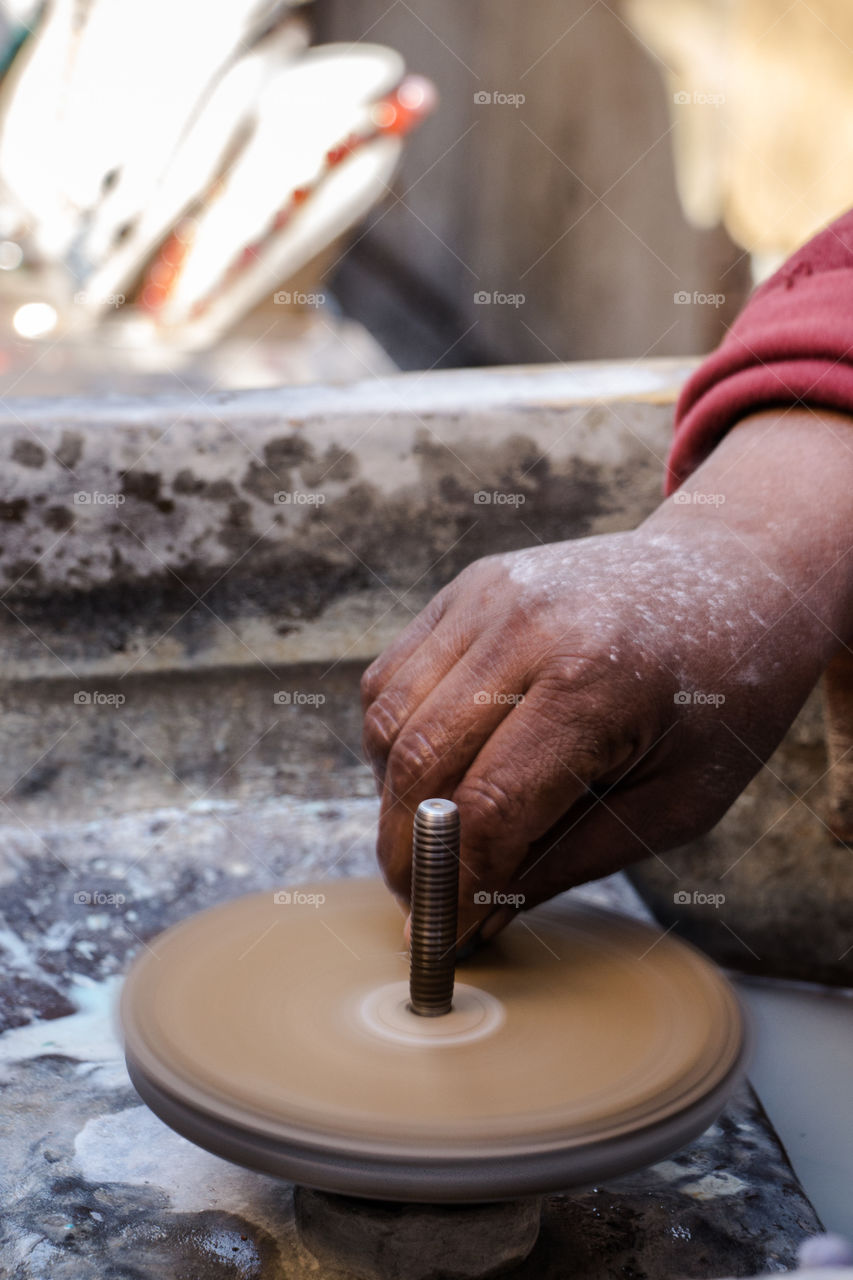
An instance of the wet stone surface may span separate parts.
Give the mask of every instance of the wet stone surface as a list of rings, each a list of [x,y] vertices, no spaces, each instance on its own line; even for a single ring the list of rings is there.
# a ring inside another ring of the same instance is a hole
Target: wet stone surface
[[[53,829],[2,832],[0,951],[0,1048],[2,1221],[0,1225],[0,1274],[13,1280],[273,1280],[347,1276],[345,1271],[317,1263],[296,1238],[292,1187],[226,1163],[175,1135],[141,1104],[128,1079],[112,1020],[121,975],[137,950],[163,927],[192,912],[247,891],[328,876],[372,874],[376,803],[366,799],[341,802],[273,801],[244,808],[223,801]],[[509,1274],[539,1280],[744,1276],[790,1269],[799,1240],[820,1228],[768,1123],[751,1093],[745,1088],[718,1124],[683,1152],[649,1170],[583,1192],[546,1198],[540,1238],[528,1260]],[[616,878],[578,891],[583,896],[630,912],[643,911],[624,879]]]
[[[531,1253],[540,1231],[542,1203],[539,1198],[503,1203],[446,1206],[365,1201],[296,1187],[294,1195],[295,1216],[299,1240],[327,1269],[343,1268],[355,1280],[394,1280],[403,1275],[409,1280],[445,1280],[451,1267],[454,1280],[490,1280],[520,1265]]]

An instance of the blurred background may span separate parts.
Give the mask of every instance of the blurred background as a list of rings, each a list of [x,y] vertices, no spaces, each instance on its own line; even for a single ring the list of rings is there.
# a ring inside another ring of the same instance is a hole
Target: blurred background
[[[0,395],[258,386],[355,379],[394,370],[698,354],[716,345],[753,284],[815,230],[853,203],[847,134],[853,132],[853,9],[840,0],[588,0],[465,0],[322,0],[300,5],[281,0],[2,0],[0,20]]]

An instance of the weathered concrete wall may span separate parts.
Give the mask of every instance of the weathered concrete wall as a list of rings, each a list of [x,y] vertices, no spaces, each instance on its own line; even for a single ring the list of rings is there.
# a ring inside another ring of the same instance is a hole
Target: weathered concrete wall
[[[8,607],[6,649],[19,675],[116,674],[188,667],[334,659],[349,645],[354,658],[370,655],[460,567],[484,553],[633,524],[658,498],[674,389],[687,366],[662,360],[639,366],[604,365],[402,376],[343,387],[217,394],[211,398],[120,402],[26,401],[0,415],[2,473],[0,581]],[[521,494],[523,506],[492,500],[494,494]],[[384,602],[382,619],[372,611],[377,594]]]
[[[261,803],[282,795],[336,798],[369,794],[373,785],[360,757],[357,679],[363,666],[439,588],[469,561],[488,552],[632,526],[657,503],[674,397],[687,366],[663,361],[411,375],[340,388],[303,388],[157,401],[20,401],[0,415],[0,631],[4,657],[0,765],[4,824],[40,831],[166,805]],[[825,760],[820,719],[813,701],[772,761],[710,837],[666,859],[675,874],[645,863],[635,874],[661,917],[726,961],[746,968],[850,982],[853,970],[848,903],[853,895],[853,862],[822,824]],[[727,901],[719,910],[692,897],[723,892]],[[496,501],[494,495],[523,495],[520,506]]]
[[[342,388],[215,395],[206,401],[20,402],[0,420],[2,639],[6,676],[0,794],[9,793],[15,818],[35,823],[180,801],[186,790],[246,797],[373,791],[359,756],[360,724],[357,683],[360,670],[456,571],[481,554],[599,530],[629,527],[659,500],[660,464],[670,428],[672,390],[685,368],[663,361],[650,366],[588,366],[408,376]],[[522,496],[523,505],[477,501],[477,494]]]

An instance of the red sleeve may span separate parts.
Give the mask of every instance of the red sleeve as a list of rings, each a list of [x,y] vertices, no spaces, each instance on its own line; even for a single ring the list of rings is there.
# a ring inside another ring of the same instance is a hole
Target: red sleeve
[[[701,365],[684,386],[676,407],[675,436],[668,461],[666,492],[671,494],[713,449],[725,433],[741,418],[764,407],[803,404],[853,413],[853,210],[849,211],[795,253],[782,268],[756,290],[718,348]]]

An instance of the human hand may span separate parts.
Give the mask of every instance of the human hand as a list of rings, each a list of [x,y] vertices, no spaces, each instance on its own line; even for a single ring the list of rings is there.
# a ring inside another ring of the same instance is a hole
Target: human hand
[[[733,471],[731,440],[743,452],[768,425],[763,414],[732,433],[686,489],[634,532],[544,546],[476,562],[445,588],[364,675],[365,747],[383,791],[377,855],[389,885],[404,901],[409,895],[412,814],[421,800],[435,794],[452,797],[460,807],[463,837],[460,882],[460,941],[490,917],[484,937],[516,914],[570,886],[691,840],[714,825],[776,746],[838,642],[838,575],[826,573],[822,587],[815,583],[816,558],[838,552],[829,522],[807,545],[793,509],[783,529],[769,525],[755,505],[764,502],[743,463]],[[777,423],[774,441],[780,449],[790,437]],[[726,492],[707,490],[731,471]],[[684,491],[710,499],[683,501]]]

